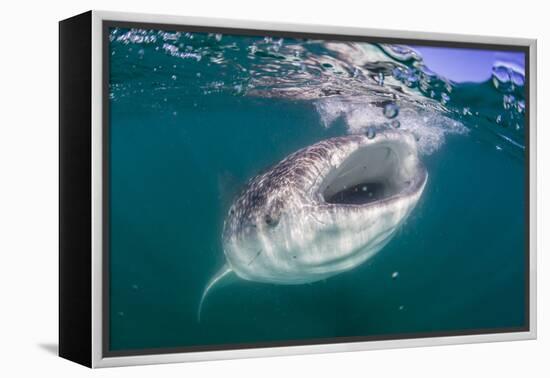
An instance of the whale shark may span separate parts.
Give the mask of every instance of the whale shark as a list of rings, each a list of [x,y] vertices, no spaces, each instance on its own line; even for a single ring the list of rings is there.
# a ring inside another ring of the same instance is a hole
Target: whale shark
[[[428,173],[419,158],[416,140],[412,134],[402,130],[388,129],[375,132],[330,138],[296,151],[249,181],[230,207],[223,225],[222,240],[225,263],[206,285],[200,300],[198,312],[199,322],[204,301],[211,290],[230,277],[262,283],[293,285],[315,282],[354,269],[376,254],[389,242],[417,204],[427,183]]]

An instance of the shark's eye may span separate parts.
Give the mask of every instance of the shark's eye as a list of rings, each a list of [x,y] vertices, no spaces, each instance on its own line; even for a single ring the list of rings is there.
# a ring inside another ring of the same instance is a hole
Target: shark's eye
[[[270,214],[266,214],[264,219],[266,224],[269,226],[273,227],[277,225],[279,221],[279,218],[274,216]]]

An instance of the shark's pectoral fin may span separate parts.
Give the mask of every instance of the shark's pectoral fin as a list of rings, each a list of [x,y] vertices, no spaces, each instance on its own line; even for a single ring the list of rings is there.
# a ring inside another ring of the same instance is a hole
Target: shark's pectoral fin
[[[233,271],[229,265],[224,264],[220,270],[212,277],[206,286],[203,292],[199,303],[198,312],[198,321],[201,322],[201,314],[203,305],[206,298],[208,294],[214,286],[219,286],[220,282],[224,281],[228,281],[231,276],[234,276]]]

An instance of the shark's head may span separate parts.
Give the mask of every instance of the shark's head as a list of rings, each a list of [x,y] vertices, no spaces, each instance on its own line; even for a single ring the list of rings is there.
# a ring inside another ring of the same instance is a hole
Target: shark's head
[[[316,281],[357,266],[384,246],[418,201],[427,180],[427,173],[419,160],[414,135],[402,131],[388,130],[374,135],[353,135],[325,140],[296,152],[261,174],[251,179],[244,190],[231,207],[224,223],[223,244],[228,266],[241,278],[257,281],[292,284]]]

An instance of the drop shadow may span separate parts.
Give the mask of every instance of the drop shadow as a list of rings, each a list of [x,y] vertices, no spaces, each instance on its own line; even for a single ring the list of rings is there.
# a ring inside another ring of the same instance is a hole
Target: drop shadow
[[[57,343],[40,343],[36,345],[41,349],[47,352],[56,356],[57,356],[59,352],[59,348]]]

